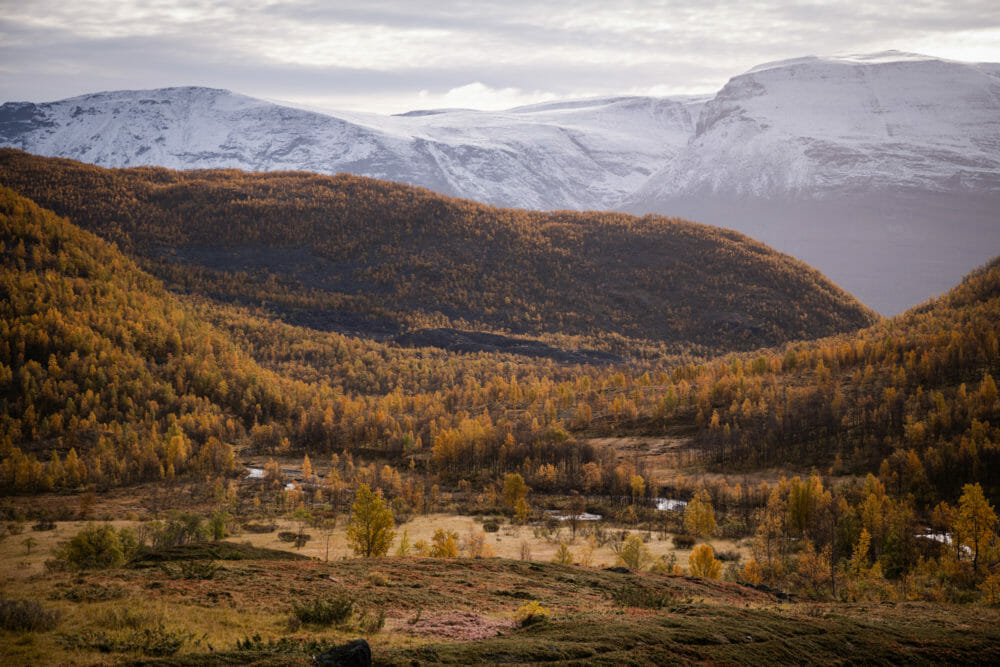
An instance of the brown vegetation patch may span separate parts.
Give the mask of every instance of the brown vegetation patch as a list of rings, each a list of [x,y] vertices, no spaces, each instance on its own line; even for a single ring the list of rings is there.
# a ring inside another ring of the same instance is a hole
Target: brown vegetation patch
[[[407,632],[425,637],[444,638],[462,641],[469,641],[489,638],[499,635],[515,626],[514,618],[491,618],[469,611],[449,611],[430,615],[421,615],[400,628]]]

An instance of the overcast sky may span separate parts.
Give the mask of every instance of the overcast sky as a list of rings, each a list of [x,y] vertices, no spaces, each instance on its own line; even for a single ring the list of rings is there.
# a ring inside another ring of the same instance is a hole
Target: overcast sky
[[[665,94],[715,92],[729,78],[763,62],[806,55],[830,55],[895,49],[967,61],[1000,61],[1000,2],[996,0],[909,0],[905,2],[701,0],[533,0],[422,2],[415,0],[368,0],[364,2],[233,0],[214,2],[191,0],[0,0],[0,100],[48,101],[96,91],[190,85],[219,87],[254,96],[323,108],[395,112],[419,108],[458,106],[497,109],[554,98],[623,94]]]

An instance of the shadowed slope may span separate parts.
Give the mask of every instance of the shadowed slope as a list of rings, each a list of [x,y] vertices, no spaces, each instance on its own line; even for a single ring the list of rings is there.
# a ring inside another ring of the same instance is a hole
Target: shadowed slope
[[[344,175],[328,176],[300,173],[252,174],[234,171],[175,172],[151,168],[112,170],[5,150],[0,152],[0,179],[9,186],[147,259],[157,259],[149,268],[171,280],[182,266],[199,265],[215,272],[211,293],[235,299],[245,295],[255,273],[282,284],[284,292],[312,290],[337,295],[342,307],[416,326],[501,329],[517,333],[564,333],[600,336],[620,335],[716,349],[745,349],[857,329],[876,320],[873,313],[811,268],[738,233],[669,218],[590,212],[532,212],[490,207],[392,183]]]

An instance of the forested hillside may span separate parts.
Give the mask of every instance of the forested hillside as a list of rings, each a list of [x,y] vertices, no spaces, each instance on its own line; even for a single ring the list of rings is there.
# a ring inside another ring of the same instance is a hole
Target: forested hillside
[[[0,182],[120,246],[173,288],[251,304],[267,303],[288,321],[327,329],[387,332],[440,326],[532,334],[586,335],[598,340],[626,336],[711,352],[745,349],[854,330],[876,321],[873,313],[808,266],[737,233],[669,218],[590,212],[534,212],[494,208],[396,184],[345,175],[330,176],[302,173],[251,174],[232,170],[179,172],[150,168],[111,170],[4,149],[0,154]]]
[[[108,244],[5,188],[0,199],[2,265],[0,327],[0,488],[7,493],[93,486],[105,488],[193,475],[222,475],[234,470],[233,447],[262,452],[363,450],[374,456],[426,456],[437,435],[467,430],[479,437],[486,436],[466,410],[481,402],[485,391],[517,397],[495,407],[495,415],[516,415],[489,434],[499,444],[516,428],[521,444],[509,447],[510,466],[531,457],[533,450],[557,444],[547,456],[567,461],[576,449],[556,423],[545,427],[555,380],[566,381],[580,369],[544,361],[514,363],[511,356],[456,357],[442,351],[414,350],[293,327],[237,309],[179,299]],[[580,465],[595,456],[588,450],[572,456]],[[249,354],[274,368],[263,369]]]
[[[442,480],[491,480],[517,470],[536,488],[626,493],[634,467],[619,465],[613,452],[588,441],[595,436],[683,433],[691,437],[688,459],[743,470],[791,463],[853,472],[880,471],[925,500],[955,496],[962,483],[980,481],[993,498],[997,493],[997,328],[1000,312],[997,263],[975,273],[946,297],[861,332],[698,365],[669,366],[655,361],[635,362],[629,367],[570,365],[503,354],[454,354],[432,348],[416,349],[293,326],[243,308],[173,296],[110,246],[7,191],[4,195],[3,430],[4,484],[9,490],[127,484],[201,469],[197,454],[209,441],[260,454],[345,451],[401,462],[415,461]],[[67,455],[83,462],[77,473],[65,473]]]
[[[295,398],[294,386],[265,371],[107,243],[53,215],[5,188],[0,191],[0,255],[3,259],[0,283],[0,426],[0,481],[6,490],[34,490],[95,484],[102,488],[191,473],[226,474],[234,468],[231,442],[256,422],[286,417]]]
[[[1000,257],[970,275],[945,296],[854,335],[789,346],[786,350],[702,368],[704,395],[697,410],[707,426],[697,438],[712,460],[722,466],[762,467],[791,462],[835,462],[837,469],[880,470],[886,482],[921,499],[955,495],[965,482],[980,481],[994,499],[1000,496],[1000,409],[995,378],[1000,377]]]

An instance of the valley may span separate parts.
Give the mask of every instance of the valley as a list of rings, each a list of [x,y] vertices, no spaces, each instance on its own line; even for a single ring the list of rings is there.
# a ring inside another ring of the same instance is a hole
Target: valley
[[[464,665],[1000,665],[1000,14],[979,0],[935,3],[629,1],[581,2],[106,2],[6,2],[0,29],[0,666],[337,667]]]
[[[299,664],[335,644],[365,636],[379,662],[596,662],[726,660],[738,655],[784,662],[806,649],[835,660],[847,640],[865,655],[932,661],[994,652],[1000,552],[995,505],[998,496],[1000,267],[995,261],[972,272],[947,294],[894,318],[880,318],[812,268],[740,234],[675,219],[495,209],[399,185],[344,176],[112,170],[3,150],[0,159],[3,264],[0,363],[0,472],[3,575],[4,652],[20,661]],[[379,545],[365,558],[364,533],[378,526]]]

